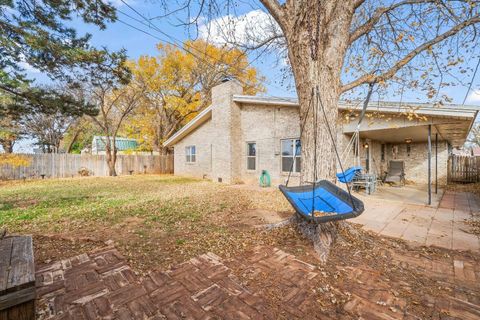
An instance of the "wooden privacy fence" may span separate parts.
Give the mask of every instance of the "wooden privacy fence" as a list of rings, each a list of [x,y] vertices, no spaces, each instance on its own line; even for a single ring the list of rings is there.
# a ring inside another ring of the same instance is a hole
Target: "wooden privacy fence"
[[[0,179],[5,180],[17,179],[46,178],[62,178],[78,176],[81,169],[86,169],[93,176],[108,176],[108,168],[105,155],[88,155],[66,154],[50,154],[23,154],[23,156],[29,159],[29,166],[14,167],[10,165],[0,165]],[[117,155],[116,170],[118,175],[139,174],[164,174],[173,173],[173,155]]]
[[[480,182],[480,157],[476,156],[467,156],[451,155],[448,160],[448,172],[447,179],[448,183],[469,183]]]

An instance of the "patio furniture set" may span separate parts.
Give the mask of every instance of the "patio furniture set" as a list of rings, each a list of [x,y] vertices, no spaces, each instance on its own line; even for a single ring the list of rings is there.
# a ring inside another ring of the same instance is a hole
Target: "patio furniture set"
[[[358,191],[361,189],[365,189],[365,193],[369,195],[375,192],[378,184],[388,183],[397,186],[405,186],[405,168],[404,161],[398,160],[391,160],[389,163],[388,171],[386,171],[382,177],[379,177],[375,174],[366,173],[358,172],[353,179],[351,183],[352,188],[356,191]]]

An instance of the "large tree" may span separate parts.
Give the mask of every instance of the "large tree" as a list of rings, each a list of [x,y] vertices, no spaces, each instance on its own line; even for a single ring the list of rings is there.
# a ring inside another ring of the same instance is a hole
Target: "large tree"
[[[125,57],[122,52],[112,55],[105,49],[98,49],[91,47],[89,43],[91,36],[87,34],[79,36],[74,28],[68,25],[71,20],[78,19],[86,23],[95,25],[102,29],[106,27],[107,23],[115,21],[116,17],[114,8],[109,2],[100,0],[80,0],[72,2],[67,0],[49,1],[23,0],[8,0],[2,2],[0,6],[0,92],[15,97],[15,103],[0,105],[0,115],[11,115],[18,116],[35,112],[56,113],[60,107],[64,113],[79,114],[85,113],[93,114],[96,110],[82,101],[78,101],[69,96],[47,88],[39,88],[28,79],[25,72],[25,66],[32,67],[44,73],[54,80],[72,84],[86,80],[83,76],[83,69],[93,63],[104,69],[109,68],[114,76],[118,69],[118,63],[115,67],[109,62],[114,61],[122,64]]]
[[[449,1],[435,0],[285,0],[259,0],[269,15],[261,17],[272,26],[252,33],[259,40],[254,43],[248,41],[243,47],[255,49],[284,46],[294,80],[300,104],[300,120],[306,124],[301,135],[302,147],[302,159],[301,170],[303,181],[313,181],[317,179],[335,179],[337,161],[334,148],[337,135],[338,104],[340,96],[363,85],[375,84],[379,86],[408,87],[426,90],[429,98],[438,98],[439,89],[446,85],[446,78],[452,78],[460,84],[465,84],[457,75],[474,71],[469,61],[478,59],[479,41],[477,26],[480,21],[478,0]],[[179,8],[188,8],[185,24],[197,26],[201,21],[200,17],[209,19],[213,22],[220,20],[218,26],[228,29],[222,32],[228,39],[237,28],[251,23],[243,20],[237,27],[231,13],[236,11],[236,1],[222,2],[215,0],[193,2],[184,0]],[[317,232],[328,231],[321,236],[321,256],[325,257],[335,232],[334,225],[319,225]],[[175,9],[170,7],[162,16],[175,14]],[[234,37],[229,43],[241,43]]]
[[[58,153],[60,150],[60,144],[65,134],[71,125],[76,121],[75,117],[58,112],[53,114],[36,113],[26,116],[24,120],[24,132],[32,138],[36,140],[36,145],[42,149],[43,153]]]
[[[319,88],[319,95],[327,116],[327,121],[335,133],[339,99],[341,94],[365,84],[378,83],[382,85],[390,80],[397,80],[396,76],[401,69],[406,67],[419,68],[418,75],[428,71],[433,72],[430,66],[439,61],[439,56],[446,56],[447,64],[460,58],[464,53],[453,50],[466,50],[465,40],[472,49],[477,42],[475,26],[480,22],[479,10],[474,1],[441,1],[409,0],[389,2],[357,0],[337,1],[287,1],[282,5],[276,0],[260,0],[279,25],[284,36],[300,102],[302,119],[306,116],[312,90]],[[303,149],[302,160],[302,171],[306,179],[313,179],[314,159],[314,132],[317,133],[316,141],[330,141],[328,129],[324,123],[315,130],[312,121],[308,121],[302,136]],[[321,154],[323,161],[318,161],[316,169],[320,178],[333,178],[337,169],[332,143],[322,143],[317,146],[316,154]],[[315,109],[317,119],[323,119],[321,106]],[[346,77],[341,73],[346,69],[351,70]],[[409,81],[404,78],[398,78],[402,81]]]
[[[188,8],[185,24],[197,26],[201,21],[200,17],[222,22],[214,29],[223,28],[223,34],[229,43],[240,44],[249,49],[273,48],[284,47],[294,79],[300,106],[301,119],[308,117],[302,136],[302,174],[305,181],[314,180],[314,154],[321,155],[322,160],[316,162],[317,178],[333,179],[337,170],[334,150],[326,124],[330,124],[331,129],[334,133],[337,126],[338,102],[341,95],[363,85],[377,83],[381,88],[389,85],[415,88],[427,91],[428,98],[437,98],[439,89],[448,84],[446,79],[449,75],[460,84],[466,84],[456,74],[466,74],[472,69],[468,62],[478,58],[478,38],[477,25],[480,21],[478,1],[472,0],[455,1],[423,0],[380,1],[376,0],[285,0],[259,0],[268,14],[261,23],[252,27],[265,26],[264,30],[254,30],[246,35],[254,36],[256,41],[235,38],[235,29],[252,23],[245,20],[236,25],[231,13],[236,11],[236,1],[222,2],[215,0],[197,2],[183,1],[178,9],[167,6],[169,11],[161,16],[172,15],[180,8]],[[318,102],[317,89],[326,114],[326,122],[319,102],[310,104],[314,92],[314,100]],[[315,153],[314,140],[325,142],[318,144]],[[314,127],[314,118],[318,118],[318,126]],[[468,81],[471,77],[461,77]]]
[[[245,84],[244,94],[254,94],[263,90],[255,68],[248,66],[247,56],[241,50],[215,46],[204,41],[199,40],[186,42],[184,46],[188,51],[184,51],[171,45],[158,44],[159,55],[155,57],[147,56],[140,57],[137,62],[129,63],[133,77],[132,82],[138,86],[145,88],[140,106],[126,124],[125,133],[139,140],[144,150],[151,151],[168,152],[163,146],[163,142],[188,121],[211,103],[211,89],[222,82],[225,78],[230,77],[238,79]]]
[[[99,108],[99,112],[98,116],[93,116],[92,119],[96,125],[100,128],[103,136],[103,143],[105,144],[106,160],[109,170],[109,176],[117,176],[115,165],[116,165],[118,148],[117,148],[116,139],[124,122],[134,111],[139,105],[140,100],[144,92],[144,88],[131,84],[118,88],[114,88],[104,85],[98,85],[92,89],[92,99]]]

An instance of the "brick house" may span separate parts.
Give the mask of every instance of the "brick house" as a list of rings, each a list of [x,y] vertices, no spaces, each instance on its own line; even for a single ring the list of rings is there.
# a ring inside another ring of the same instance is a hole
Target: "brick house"
[[[293,154],[293,147],[300,134],[299,108],[297,100],[289,98],[277,98],[242,95],[242,87],[237,81],[229,81],[212,88],[212,104],[193,119],[164,143],[165,146],[174,148],[174,174],[205,178],[227,183],[257,183],[262,170],[267,170],[275,183],[284,182],[293,163],[292,183],[298,183],[301,159],[301,154],[294,159]],[[360,154],[362,165],[366,171],[381,175],[387,170],[389,161],[393,159],[403,160],[405,164],[406,179],[418,183],[426,183],[428,170],[427,151],[428,128],[430,127],[432,146],[432,176],[435,177],[435,167],[439,168],[437,174],[439,184],[446,182],[448,156],[451,148],[463,145],[478,112],[479,108],[475,106],[460,106],[452,105],[434,106],[430,104],[393,103],[387,102],[371,102],[368,107],[366,117],[360,128]],[[344,150],[356,128],[362,103],[339,103],[338,147],[340,151]],[[353,153],[345,159],[345,167],[353,164]]]

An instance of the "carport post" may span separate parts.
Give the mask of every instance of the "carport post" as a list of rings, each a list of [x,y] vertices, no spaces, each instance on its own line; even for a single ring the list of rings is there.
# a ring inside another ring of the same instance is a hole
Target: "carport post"
[[[435,194],[438,194],[438,132],[436,132],[435,135]]]
[[[431,205],[431,125],[428,125],[428,205]]]

